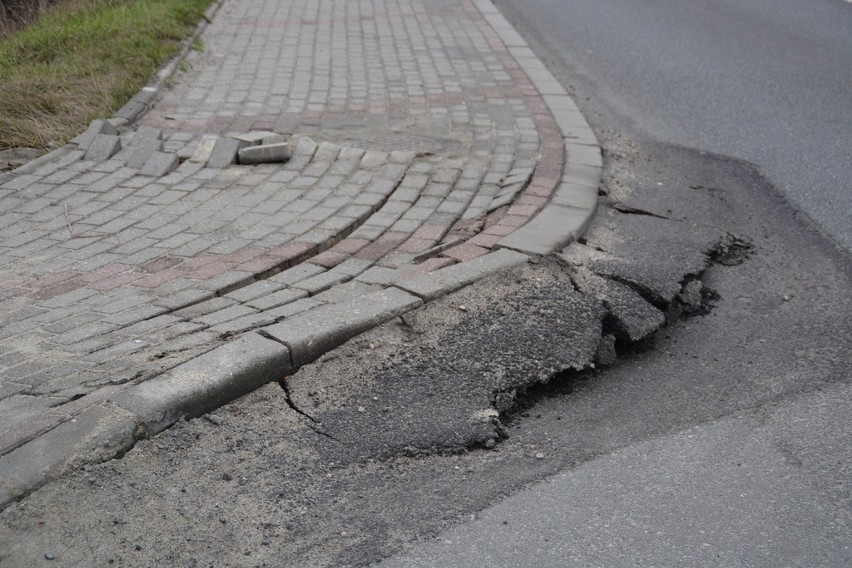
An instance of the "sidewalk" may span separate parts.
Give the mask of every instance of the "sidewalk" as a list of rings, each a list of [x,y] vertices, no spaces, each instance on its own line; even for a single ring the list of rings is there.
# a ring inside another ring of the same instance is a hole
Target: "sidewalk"
[[[139,438],[157,433],[186,415],[198,415],[291,372],[359,333],[489,274],[555,251],[580,235],[593,215],[601,166],[598,143],[571,99],[488,0],[449,2],[442,0],[359,1],[261,0],[250,2],[225,1],[202,34],[203,52],[190,52],[171,89],[159,89],[154,106],[135,124],[95,122],[88,132],[50,156],[0,177],[0,504],[5,505],[71,467],[123,454]],[[233,165],[239,138],[290,140],[292,156],[288,163]]]

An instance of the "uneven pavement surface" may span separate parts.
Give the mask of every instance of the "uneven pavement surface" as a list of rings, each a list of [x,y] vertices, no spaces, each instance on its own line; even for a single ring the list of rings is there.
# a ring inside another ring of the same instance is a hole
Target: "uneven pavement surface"
[[[4,504],[77,463],[110,458],[188,414],[198,414],[292,372],[353,335],[490,274],[553,251],[580,235],[594,212],[601,159],[595,138],[571,100],[489,2],[427,0],[345,1],[268,0],[223,3],[202,34],[203,52],[190,52],[174,82],[139,121],[98,121],[68,146],[0,178],[0,474],[0,495]],[[289,162],[235,165],[236,150],[251,143],[289,142]]]

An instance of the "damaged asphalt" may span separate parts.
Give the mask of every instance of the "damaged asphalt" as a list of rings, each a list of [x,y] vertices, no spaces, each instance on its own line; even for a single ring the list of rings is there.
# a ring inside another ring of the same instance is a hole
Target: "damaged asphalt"
[[[609,156],[600,213],[584,239],[561,254],[476,284],[353,339],[277,384],[270,384],[206,417],[183,422],[135,447],[121,459],[84,468],[50,484],[0,513],[2,565],[365,566],[391,556],[459,522],[475,519],[479,511],[527,484],[641,442],[741,412],[765,412],[782,401],[848,382],[849,354],[842,337],[849,337],[849,282],[849,263],[806,227],[747,164],[659,145],[651,162],[626,145]],[[785,450],[807,467],[808,457],[788,443]]]

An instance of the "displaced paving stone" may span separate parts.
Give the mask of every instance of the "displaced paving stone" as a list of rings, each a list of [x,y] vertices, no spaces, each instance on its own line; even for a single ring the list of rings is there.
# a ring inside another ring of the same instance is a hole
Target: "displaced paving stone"
[[[87,150],[98,135],[104,134],[117,136],[119,133],[115,126],[108,121],[99,119],[92,121],[86,131],[78,136],[71,140],[71,142],[77,144],[80,150]]]
[[[121,150],[121,141],[120,136],[109,134],[98,134],[91,142],[86,152],[84,159],[94,161],[106,161],[116,154]]]
[[[288,143],[278,143],[276,144],[253,146],[243,148],[238,151],[238,163],[243,164],[275,163],[287,161],[290,157],[290,148]]]
[[[218,137],[208,135],[204,135],[199,142],[189,160],[189,161],[203,164],[207,164],[215,148]]]
[[[229,134],[228,137],[244,142],[248,145],[253,146],[269,143],[265,141],[280,136],[271,131],[251,131],[247,133],[243,133]]]
[[[325,305],[296,315],[276,325],[264,328],[265,333],[290,347],[294,370],[314,360],[326,352],[342,344],[349,339],[359,334],[421,305],[422,299],[395,288],[389,288],[366,296],[355,298],[345,303]]]
[[[244,147],[246,143],[242,141],[231,138],[218,138],[215,143],[206,165],[211,168],[224,168],[236,162],[237,154],[240,148]]]
[[[162,177],[176,169],[179,164],[179,160],[177,154],[161,152],[153,152],[140,170],[141,175],[153,177]]]

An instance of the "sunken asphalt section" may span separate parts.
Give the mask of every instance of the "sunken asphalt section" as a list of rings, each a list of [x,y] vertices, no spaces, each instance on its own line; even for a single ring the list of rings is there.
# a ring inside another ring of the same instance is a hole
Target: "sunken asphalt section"
[[[97,121],[69,145],[0,177],[0,318],[0,506],[8,505],[69,468],[122,455],[140,438],[156,434],[182,418],[201,415],[272,381],[278,381],[354,336],[485,277],[559,251],[583,234],[595,211],[602,161],[597,139],[573,101],[489,0],[460,1],[450,8],[436,0],[412,0],[390,4],[341,3],[325,12],[307,0],[267,0],[245,4],[227,0],[215,4],[199,31],[206,51],[181,53],[191,70],[177,76],[173,90],[162,87],[178,68],[177,59],[109,121]],[[289,141],[291,157],[285,164],[235,165],[235,155],[248,144]]]

